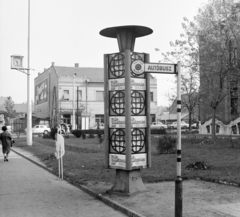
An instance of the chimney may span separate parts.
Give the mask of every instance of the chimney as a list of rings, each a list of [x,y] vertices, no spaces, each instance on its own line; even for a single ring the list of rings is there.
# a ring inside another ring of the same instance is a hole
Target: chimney
[[[52,62],[52,66],[56,65],[55,64],[55,62]]]
[[[79,63],[75,63],[75,67],[79,67]]]

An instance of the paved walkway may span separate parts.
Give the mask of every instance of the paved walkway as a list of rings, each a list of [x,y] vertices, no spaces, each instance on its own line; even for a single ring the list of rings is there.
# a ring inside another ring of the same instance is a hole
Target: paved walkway
[[[50,217],[54,216],[61,217],[96,217],[121,217],[125,215],[104,204],[104,203],[86,193],[65,181],[60,180],[55,176],[47,171],[13,152],[11,151],[8,162],[4,162],[2,154],[0,154],[0,216],[13,217]],[[26,157],[33,158],[29,153],[25,153]]]

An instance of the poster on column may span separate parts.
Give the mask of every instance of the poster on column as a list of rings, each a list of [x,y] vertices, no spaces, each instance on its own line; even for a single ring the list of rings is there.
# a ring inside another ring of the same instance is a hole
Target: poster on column
[[[146,90],[146,79],[132,78],[131,79],[131,89],[134,90]]]
[[[109,80],[109,90],[112,91],[121,90],[125,90],[125,78],[121,78],[117,79],[113,79]]]
[[[109,119],[109,127],[112,128],[125,128],[125,117],[123,116],[110,116]],[[146,116],[132,116],[131,119],[131,126],[134,128],[146,128]]]
[[[115,168],[120,168],[124,169],[126,166],[126,155],[116,154],[109,154],[109,163],[110,167]],[[146,153],[141,153],[143,154],[132,154],[131,159],[132,168],[133,167],[141,167],[146,168],[147,164],[147,158]]]

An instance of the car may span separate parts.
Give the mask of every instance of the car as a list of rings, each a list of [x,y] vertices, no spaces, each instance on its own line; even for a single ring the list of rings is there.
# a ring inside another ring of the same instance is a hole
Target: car
[[[197,129],[198,127],[198,123],[195,123],[190,126],[194,129]]]
[[[153,122],[150,127],[152,129],[167,129],[167,125],[160,122]]]
[[[45,125],[35,125],[32,129],[32,134],[44,134],[42,133],[46,134],[51,132],[51,129]],[[27,132],[27,127],[25,130],[26,134]]]
[[[189,127],[189,126],[186,122],[182,121],[180,123],[182,129],[185,129]],[[170,128],[175,129],[177,129],[177,122],[173,122],[170,126]]]
[[[99,129],[103,129],[104,129],[104,123],[99,123]],[[98,127],[97,123],[95,126],[90,129],[98,129],[97,127]]]

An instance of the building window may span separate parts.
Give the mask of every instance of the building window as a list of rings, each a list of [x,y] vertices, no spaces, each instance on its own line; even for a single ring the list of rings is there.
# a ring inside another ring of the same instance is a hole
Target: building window
[[[104,115],[100,115],[96,114],[95,117],[95,122],[98,123],[99,122],[100,123],[104,123]]]
[[[156,114],[150,114],[151,118],[151,123],[156,122],[155,115]]]
[[[67,100],[65,101],[69,100],[69,90],[64,90],[63,93],[63,100]]]
[[[67,124],[70,124],[71,120],[70,122],[70,114],[64,114],[63,117],[63,122]]]
[[[150,92],[150,101],[153,102],[154,100],[153,96],[153,92]]]
[[[78,96],[78,100],[81,101],[82,99],[82,90],[77,90],[76,93],[76,101]]]
[[[104,92],[102,91],[96,91],[96,101],[104,101]]]

